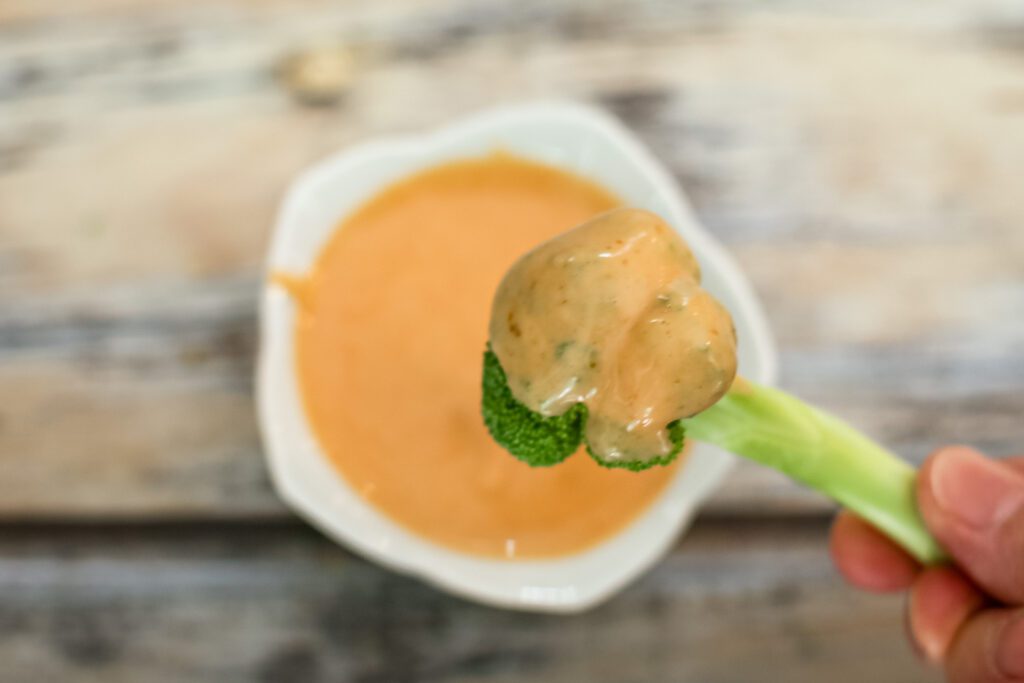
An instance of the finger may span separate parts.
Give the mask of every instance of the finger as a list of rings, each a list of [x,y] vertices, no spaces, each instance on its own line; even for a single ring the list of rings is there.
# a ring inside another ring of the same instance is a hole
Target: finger
[[[1024,456],[1014,456],[1002,459],[1000,461],[1017,472],[1024,474]]]
[[[1001,601],[1011,604],[1024,604],[1024,475],[1008,465],[986,458],[974,450],[964,447],[950,447],[933,454],[921,469],[917,484],[919,506],[926,523],[964,571],[982,588]]]
[[[833,525],[830,540],[830,552],[834,562],[844,577],[853,585],[872,592],[891,592],[905,589],[911,585],[919,569],[919,565],[907,554],[869,524],[847,511],[841,511]]]
[[[981,612],[966,622],[956,637],[949,652],[946,663],[949,683],[1024,683],[1024,610],[990,609]]]
[[[958,631],[966,620],[983,606],[985,599],[979,590],[957,570],[949,567],[927,568],[920,573],[911,589],[908,602],[908,622],[911,634],[921,653],[932,662],[939,662],[943,660]]]

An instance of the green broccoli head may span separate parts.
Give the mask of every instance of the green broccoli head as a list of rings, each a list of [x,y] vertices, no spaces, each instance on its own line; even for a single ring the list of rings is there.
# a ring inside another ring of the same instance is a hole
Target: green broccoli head
[[[563,415],[548,417],[531,410],[516,400],[508,386],[506,375],[494,353],[489,348],[484,352],[482,410],[484,422],[495,441],[514,456],[532,466],[548,466],[558,464],[577,451],[584,439],[588,412],[584,403],[576,404]],[[673,444],[673,450],[667,455],[645,460],[629,461],[609,461],[598,458],[587,448],[588,452],[601,466],[639,471],[657,465],[665,465],[673,461],[682,449],[685,431],[679,420],[669,424],[669,435]]]
[[[667,454],[639,460],[626,460],[612,461],[603,459],[594,454],[588,444],[587,451],[596,462],[604,467],[624,469],[632,471],[642,471],[658,465],[667,465],[674,461],[682,450],[685,440],[685,429],[680,420],[676,420],[667,425],[669,438],[672,444],[672,450]]]
[[[561,416],[546,417],[527,408],[516,400],[507,384],[506,375],[494,353],[488,348],[484,353],[482,410],[485,424],[495,441],[513,455],[532,466],[548,466],[560,463],[575,452],[580,445],[587,414],[586,406],[578,404]]]

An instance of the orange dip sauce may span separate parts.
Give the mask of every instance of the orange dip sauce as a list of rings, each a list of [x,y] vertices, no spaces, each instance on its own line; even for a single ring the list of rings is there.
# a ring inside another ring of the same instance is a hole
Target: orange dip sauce
[[[321,447],[337,469],[365,499],[396,522],[424,538],[464,553],[507,558],[549,557],[579,552],[615,534],[652,503],[673,476],[679,463],[638,473],[602,468],[581,452],[554,468],[532,468],[510,456],[490,439],[480,415],[482,353],[485,347],[492,298],[503,275],[522,253],[596,214],[618,205],[620,200],[598,185],[560,170],[500,153],[434,167],[390,186],[345,220],[323,249],[307,277],[277,276],[274,280],[293,294],[299,309],[296,327],[296,366],[305,412]]]

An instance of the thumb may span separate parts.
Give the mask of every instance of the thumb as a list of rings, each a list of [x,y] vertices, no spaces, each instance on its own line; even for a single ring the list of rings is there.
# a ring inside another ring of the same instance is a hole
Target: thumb
[[[929,527],[954,558],[959,566],[993,597],[1010,604],[1024,604],[1024,475],[1006,465],[987,458],[970,448],[957,446],[939,450],[927,460],[918,477],[918,500],[922,515]]]

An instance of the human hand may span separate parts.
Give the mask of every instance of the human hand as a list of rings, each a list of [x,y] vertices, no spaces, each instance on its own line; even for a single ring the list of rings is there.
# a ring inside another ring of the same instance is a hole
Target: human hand
[[[990,460],[968,447],[945,448],[930,456],[918,475],[917,502],[927,525],[953,558],[954,565],[924,568],[870,525],[846,511],[838,516],[832,530],[831,553],[838,568],[851,584],[873,592],[908,591],[908,627],[913,644],[928,659],[944,666],[950,683],[1024,683],[1024,457],[1000,461]]]

